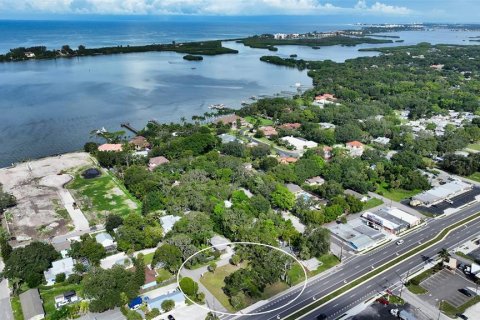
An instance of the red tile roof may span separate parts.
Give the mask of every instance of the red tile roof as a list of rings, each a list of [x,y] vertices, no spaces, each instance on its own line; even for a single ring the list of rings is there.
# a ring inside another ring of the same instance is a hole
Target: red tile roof
[[[99,146],[98,147],[98,151],[108,151],[117,152],[122,151],[122,145],[120,144],[110,144],[106,143],[108,144],[103,144]]]
[[[361,142],[357,141],[346,142],[347,147],[362,148],[364,146]]]

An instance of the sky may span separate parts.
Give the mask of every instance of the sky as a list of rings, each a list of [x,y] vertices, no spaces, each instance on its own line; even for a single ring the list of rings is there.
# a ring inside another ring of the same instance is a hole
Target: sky
[[[141,16],[148,17],[171,16],[245,16],[268,15],[304,15],[330,17],[348,17],[357,21],[368,22],[374,20],[415,22],[439,22],[480,23],[480,0],[0,0],[0,19],[44,18],[50,18],[98,16]]]

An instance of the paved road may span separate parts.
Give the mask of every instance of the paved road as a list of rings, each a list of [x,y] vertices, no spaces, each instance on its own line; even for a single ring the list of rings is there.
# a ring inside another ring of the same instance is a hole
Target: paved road
[[[279,311],[263,315],[242,317],[251,320],[264,320],[283,318],[308,305],[317,299],[334,291],[343,285],[354,280],[375,268],[393,259],[398,255],[408,251],[422,243],[434,238],[441,230],[475,213],[480,211],[480,204],[475,204],[452,215],[429,221],[427,225],[404,236],[404,244],[398,246],[394,243],[390,243],[363,255],[358,255],[346,261],[334,273],[327,277],[321,276],[310,280],[305,290],[297,300],[287,306],[285,304],[301,291],[297,288],[287,291],[282,295],[249,313],[262,312],[277,308],[283,308]],[[306,319],[315,319],[317,315],[324,313],[332,319],[341,315],[350,308],[372,297],[399,282],[408,271],[412,272],[417,268],[421,268],[425,263],[425,257],[433,257],[442,247],[453,247],[477,234],[480,229],[480,221],[476,220],[463,227],[453,232],[444,240],[429,249],[406,260],[392,269],[360,286],[346,294],[332,301],[305,318]]]

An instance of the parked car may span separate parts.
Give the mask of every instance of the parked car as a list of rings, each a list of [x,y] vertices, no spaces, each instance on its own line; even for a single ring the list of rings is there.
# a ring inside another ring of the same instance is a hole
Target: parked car
[[[464,288],[457,290],[463,294],[468,297],[472,297],[472,293],[468,290]]]

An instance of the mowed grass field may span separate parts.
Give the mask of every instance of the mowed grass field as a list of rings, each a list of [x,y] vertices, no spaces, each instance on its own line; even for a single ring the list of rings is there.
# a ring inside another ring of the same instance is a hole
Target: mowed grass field
[[[89,221],[94,221],[99,222],[103,221],[104,217],[110,213],[124,216],[132,212],[140,212],[141,206],[140,202],[129,193],[120,182],[117,182],[115,178],[108,172],[103,171],[101,176],[91,179],[86,179],[80,174],[87,168],[82,168],[72,174],[74,178],[67,186],[71,192]]]
[[[384,196],[385,197],[394,201],[399,202],[404,199],[409,198],[421,192],[421,190],[414,190],[394,189],[386,189],[384,185],[379,185],[377,188],[376,193],[377,193]]]

